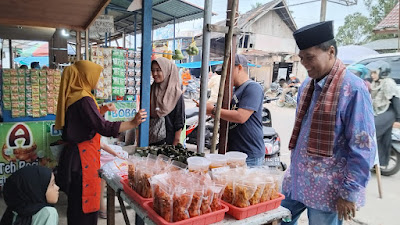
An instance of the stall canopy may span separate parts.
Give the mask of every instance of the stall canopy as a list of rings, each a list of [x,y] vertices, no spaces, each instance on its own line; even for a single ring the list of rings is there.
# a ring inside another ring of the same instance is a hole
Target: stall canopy
[[[86,30],[94,20],[103,10],[110,0],[56,0],[58,1],[50,0],[20,1],[9,0],[0,0],[0,24],[7,25],[32,26],[43,27],[64,28],[78,30]]]
[[[176,64],[177,67],[193,69],[191,68],[201,68],[202,63],[201,61],[198,61],[194,62],[186,63]],[[223,61],[209,61],[208,65],[211,66],[223,64]],[[251,67],[255,67],[259,68],[261,67],[260,65],[256,65],[254,64],[248,63],[248,66]]]
[[[152,14],[153,18],[153,30],[170,24],[183,22],[203,18],[204,11],[203,8],[182,0],[153,0]],[[128,33],[133,33],[135,30],[134,22],[136,17],[136,32],[139,33],[141,32],[142,17],[141,12],[141,8],[133,11],[127,11],[133,0],[111,0],[110,4],[107,7],[107,14],[114,17],[115,32],[110,35],[112,39],[121,37],[123,32]]]

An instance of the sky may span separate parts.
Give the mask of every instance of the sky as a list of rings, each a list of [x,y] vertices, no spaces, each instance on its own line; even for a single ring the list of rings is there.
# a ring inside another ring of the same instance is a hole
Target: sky
[[[292,16],[293,16],[297,26],[299,28],[312,23],[319,22],[320,16],[320,9],[321,3],[320,1],[309,3],[305,3],[313,0],[286,0],[289,10],[293,12]],[[343,25],[345,17],[356,12],[360,12],[366,15],[366,8],[363,0],[352,0],[352,2],[357,1],[357,5],[351,6],[345,6],[334,3],[328,1],[327,7],[326,20],[333,20],[335,29],[337,32],[338,27]],[[227,0],[213,0],[212,5],[212,12],[219,14],[212,17],[212,23],[213,23],[226,19]],[[196,20],[183,23],[177,25],[177,32],[191,30],[202,29],[202,20]],[[244,13],[252,9],[252,5],[254,5],[258,2],[265,4],[271,0],[239,0],[239,12]],[[204,0],[186,0],[203,8],[204,5]]]
[[[314,0],[286,0],[287,5],[289,6],[289,10],[293,12],[292,17],[293,17],[298,29],[309,24],[319,22],[320,18],[320,13],[321,1],[311,2],[313,3],[306,3]],[[367,10],[364,4],[364,0],[350,0],[358,4],[351,6],[346,6],[330,2],[328,0],[327,7],[326,20],[334,20],[335,34],[340,26],[344,25],[345,17],[350,14],[360,12],[366,16],[368,16]],[[203,20],[199,18],[199,20],[190,21],[178,24],[176,24],[176,36],[193,36],[202,32]],[[212,0],[212,11],[218,15],[212,17],[212,24],[220,21],[226,19],[227,0]],[[252,5],[254,5],[258,2],[264,4],[272,0],[239,0],[239,12],[242,14],[252,9]],[[173,37],[172,26],[171,24],[154,32],[154,40],[156,40]],[[204,7],[204,0],[185,0],[200,7]],[[128,40],[129,47],[133,47],[133,37],[129,37],[131,41]],[[137,43],[139,47],[141,40],[140,35],[138,35]],[[171,34],[171,37],[166,37],[165,34]],[[163,37],[156,35],[161,33]],[[337,2],[341,0],[333,0]],[[376,2],[378,0],[372,0]]]

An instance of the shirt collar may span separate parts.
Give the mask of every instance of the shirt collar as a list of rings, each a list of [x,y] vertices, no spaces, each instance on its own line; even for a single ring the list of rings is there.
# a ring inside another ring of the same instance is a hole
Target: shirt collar
[[[327,78],[327,76],[324,77],[324,78],[317,82],[318,81],[314,80],[314,86],[317,87],[318,86],[321,90],[323,88],[326,82]]]

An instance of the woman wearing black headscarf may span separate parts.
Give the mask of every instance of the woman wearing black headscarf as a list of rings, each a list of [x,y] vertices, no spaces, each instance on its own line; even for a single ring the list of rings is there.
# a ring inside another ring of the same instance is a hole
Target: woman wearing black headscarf
[[[55,208],[50,204],[55,204],[58,200],[58,187],[55,183],[55,180],[51,170],[47,168],[39,166],[27,166],[17,171],[8,178],[4,186],[4,198],[7,208],[1,220],[0,225],[54,225],[58,224],[58,214]]]

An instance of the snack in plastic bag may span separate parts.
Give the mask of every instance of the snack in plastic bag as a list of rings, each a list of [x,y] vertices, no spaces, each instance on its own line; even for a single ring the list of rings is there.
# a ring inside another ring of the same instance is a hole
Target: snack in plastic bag
[[[189,219],[190,217],[189,212],[188,210],[191,203],[192,198],[193,194],[193,189],[189,187],[191,186],[184,187],[187,185],[180,185],[175,187],[175,189],[173,199],[173,222],[181,221],[182,220]]]
[[[216,184],[211,187],[211,188],[213,195],[211,205],[210,205],[212,213],[213,212],[221,209],[221,200],[223,192],[225,188],[225,185],[217,184]]]
[[[168,222],[172,222],[173,214],[172,215],[173,209],[173,193],[172,189],[167,182],[166,178],[167,178],[168,174],[160,174],[162,175],[158,175],[151,178],[150,181],[152,187],[153,201],[153,208],[158,215],[159,215]]]
[[[194,185],[194,190],[192,200],[188,210],[189,212],[190,218],[198,216],[201,214],[201,206],[203,197],[204,189],[199,183],[195,184]]]
[[[234,197],[233,202],[232,204],[238,207],[243,208],[250,206],[250,200],[253,196],[257,188],[257,186],[250,182],[242,181],[238,180],[234,182]]]
[[[271,196],[272,190],[273,190],[275,185],[274,181],[272,177],[266,177],[265,179],[264,177],[265,187],[263,191],[262,195],[260,199],[260,202],[265,202],[271,200]]]

